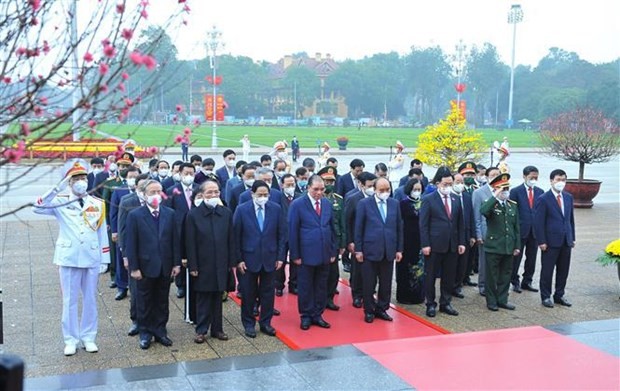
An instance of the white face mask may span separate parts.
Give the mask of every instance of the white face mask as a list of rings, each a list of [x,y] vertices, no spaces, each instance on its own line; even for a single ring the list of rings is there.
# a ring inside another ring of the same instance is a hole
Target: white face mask
[[[280,178],[285,175],[286,172],[284,171],[276,171],[275,174],[278,178]]]
[[[380,193],[377,193],[377,197],[381,200],[384,201],[388,199],[390,195],[389,192],[384,192]]]
[[[109,171],[114,172],[116,172],[118,169],[118,167],[116,163],[111,163],[109,166]]]
[[[287,188],[283,188],[284,193],[287,195],[292,197],[293,196],[295,192],[295,188],[293,187],[285,187]]]
[[[410,194],[413,199],[419,199],[421,195],[421,192],[419,191],[412,191]]]
[[[88,184],[86,180],[79,180],[75,182],[74,182],[72,186],[73,193],[76,195],[82,195],[86,194],[87,190]]]
[[[230,168],[231,168],[235,167],[236,163],[237,162],[233,159],[234,160],[226,160],[226,166]]]
[[[169,172],[169,170],[167,169],[159,169],[158,172],[159,176],[162,177],[167,177]]]
[[[154,194],[156,195],[151,195],[147,196],[146,202],[152,207],[154,208],[158,208],[161,203],[161,195],[159,194]]]
[[[453,186],[453,191],[457,194],[461,194],[464,189],[464,184],[462,184],[458,183]]]
[[[440,187],[439,186],[438,191],[443,195],[448,195],[452,192],[452,188],[453,187],[449,186],[444,188]]]
[[[553,184],[553,188],[558,192],[562,192],[564,190],[566,183],[567,182],[561,181]]]
[[[126,181],[127,184],[130,189],[135,189],[136,183],[136,178],[127,178]]]
[[[181,174],[177,172],[172,175],[173,180],[177,182],[180,182],[181,180]]]
[[[184,185],[189,186],[194,182],[194,176],[190,175],[186,175],[182,177],[181,180]]]
[[[477,179],[478,182],[482,184],[485,184],[487,181],[487,177],[485,176],[478,176]]]
[[[505,190],[506,191],[502,191],[499,195],[499,199],[503,201],[507,200],[508,199],[510,194],[509,191]]]
[[[210,175],[214,172],[212,170],[202,169],[203,174],[206,175]]]
[[[529,187],[533,187],[532,188],[536,186],[538,182],[537,180],[533,179],[529,180],[528,179],[526,183]]]
[[[255,203],[259,206],[264,207],[264,206],[268,201],[268,197],[255,197],[254,199]]]
[[[204,199],[204,203],[207,205],[212,207],[215,208],[216,206],[221,204],[220,198],[218,197],[214,197],[216,198]]]
[[[197,208],[198,207],[202,204],[204,200],[201,198],[195,198],[194,200],[194,204]]]
[[[247,179],[243,181],[245,182],[244,183],[246,187],[251,188],[255,181],[255,179]]]
[[[100,168],[94,168],[92,171],[93,175],[95,176],[102,172],[102,169]]]
[[[368,196],[373,196],[375,193],[375,189],[373,188],[366,188],[364,191],[364,193]]]

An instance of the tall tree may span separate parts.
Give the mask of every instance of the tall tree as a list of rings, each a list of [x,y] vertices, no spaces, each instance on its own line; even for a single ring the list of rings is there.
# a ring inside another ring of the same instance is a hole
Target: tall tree
[[[297,66],[293,65],[288,67],[286,70],[286,75],[282,81],[281,81],[283,85],[290,88],[291,93],[291,97],[295,96],[297,103],[298,118],[303,118],[303,113],[304,109],[311,106],[316,98],[318,98],[320,93],[320,83],[318,78],[313,71],[303,66]]]

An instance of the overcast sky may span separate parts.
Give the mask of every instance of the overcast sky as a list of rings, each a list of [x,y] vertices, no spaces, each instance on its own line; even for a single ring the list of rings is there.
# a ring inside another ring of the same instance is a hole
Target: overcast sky
[[[523,0],[519,2],[502,0],[308,0],[190,0],[191,13],[187,17],[188,26],[172,34],[181,59],[203,58],[206,54],[204,44],[206,33],[215,24],[222,33],[222,38],[226,45],[224,52],[274,62],[286,54],[304,51],[313,57],[316,52],[329,53],[337,60],[357,59],[380,52],[398,51],[401,55],[407,53],[412,45],[421,48],[439,45],[449,54],[454,54],[456,45],[461,38],[468,48],[488,42],[496,46],[503,62],[510,64],[512,41],[512,26],[507,23],[507,14],[512,4],[520,3],[524,14],[522,22],[517,25],[516,64],[535,65],[554,46],[577,53],[581,58],[593,63],[608,62],[620,57],[620,0]],[[162,20],[169,15],[170,1],[151,1],[150,21]]]

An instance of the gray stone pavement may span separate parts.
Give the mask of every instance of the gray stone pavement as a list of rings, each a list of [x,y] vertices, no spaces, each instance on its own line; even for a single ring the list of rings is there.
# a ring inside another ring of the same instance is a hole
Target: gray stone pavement
[[[266,353],[287,350],[286,346],[277,339],[260,335],[255,340],[244,337],[240,321],[238,306],[229,300],[224,306],[225,330],[232,338],[226,342],[208,340],[208,344],[198,345],[193,343],[193,328],[183,321],[182,300],[177,299],[171,289],[171,313],[168,333],[175,343],[171,349],[155,343],[149,351],[140,351],[136,339],[125,335],[130,323],[128,316],[128,300],[114,301],[115,290],[107,288],[109,275],[102,276],[99,285],[99,305],[100,323],[98,341],[100,353],[88,354],[82,351],[73,357],[64,357],[60,326],[61,299],[57,271],[51,262],[58,225],[52,220],[22,222],[0,222],[0,283],[4,308],[4,345],[0,346],[2,352],[19,354],[26,361],[26,377],[37,377],[111,368],[123,368],[225,357]],[[566,295],[574,304],[572,308],[547,309],[541,306],[538,294],[526,292],[519,294],[511,293],[510,298],[517,306],[517,310],[494,313],[487,311],[483,299],[474,288],[467,288],[465,300],[455,299],[454,305],[462,314],[456,318],[440,314],[432,321],[452,332],[463,332],[534,325],[549,325],[601,319],[620,318],[620,288],[616,268],[599,266],[594,260],[606,243],[620,236],[619,227],[620,204],[601,203],[592,210],[576,210],[577,246],[574,251]],[[421,305],[404,306],[409,311],[422,316],[425,308]]]

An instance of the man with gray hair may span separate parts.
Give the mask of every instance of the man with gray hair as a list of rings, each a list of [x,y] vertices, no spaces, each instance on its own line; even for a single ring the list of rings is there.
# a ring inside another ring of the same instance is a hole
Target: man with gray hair
[[[260,180],[265,182],[270,186],[269,195],[269,201],[271,201],[279,204],[282,196],[280,191],[272,187],[272,183],[274,179],[274,173],[272,169],[268,167],[259,167],[255,172],[255,180]],[[251,189],[246,189],[239,197],[239,205],[245,202],[252,200],[252,194]]]

